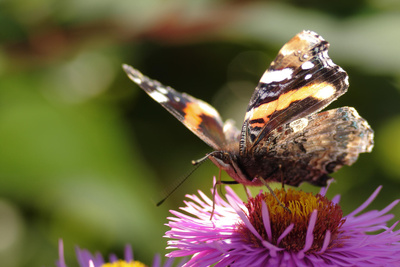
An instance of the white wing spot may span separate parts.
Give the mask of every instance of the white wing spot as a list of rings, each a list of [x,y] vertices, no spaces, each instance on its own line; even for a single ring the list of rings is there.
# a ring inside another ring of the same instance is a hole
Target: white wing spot
[[[307,74],[304,79],[307,80],[311,78],[312,76],[312,74]]]
[[[347,75],[346,76],[344,81],[347,86],[349,86],[349,79]]]
[[[179,98],[181,97],[175,96],[174,95],[174,99],[176,102],[180,102],[181,99]]]
[[[312,62],[308,61],[304,63],[301,65],[301,66],[303,70],[307,70],[313,68],[314,66],[314,64]]]
[[[325,87],[320,90],[314,95],[313,96],[318,99],[327,99],[334,95],[335,91],[335,88],[331,85],[326,85]]]
[[[348,76],[346,75],[344,82],[347,86],[349,85]],[[339,71],[345,73],[346,73],[339,65],[338,70]]]
[[[157,86],[157,90],[161,93],[164,94],[168,94],[168,90],[160,86]]]
[[[308,125],[308,119],[304,118],[303,118],[296,120],[290,123],[289,125],[292,129],[294,133],[301,131]]]
[[[157,91],[153,91],[148,94],[153,98],[153,99],[159,103],[163,103],[168,102],[169,99],[163,94]]]
[[[143,80],[142,81],[143,76],[135,76],[130,73],[128,73],[129,78],[133,81],[139,85],[141,84]]]
[[[199,101],[198,103],[200,107],[205,113],[214,117],[220,117],[219,113],[211,106],[208,104],[202,101]]]
[[[247,112],[246,112],[245,116],[245,120],[246,120],[252,117],[254,112],[254,108],[252,108],[252,109]]]
[[[271,71],[267,70],[263,75],[260,80],[260,82],[268,84],[274,82],[280,82],[286,79],[290,79],[292,76],[293,70],[290,68],[284,68],[286,69]]]

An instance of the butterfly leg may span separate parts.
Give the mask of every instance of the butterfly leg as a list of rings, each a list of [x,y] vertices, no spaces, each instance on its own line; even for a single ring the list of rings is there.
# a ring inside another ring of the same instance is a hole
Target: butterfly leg
[[[251,198],[252,198],[252,197],[251,193],[245,185],[243,185],[244,189],[248,199]]]
[[[220,168],[218,178],[216,182],[213,187],[213,206],[210,218],[211,221],[214,213],[215,207],[215,199],[217,188],[218,185],[219,187],[219,191],[222,198],[223,196],[222,190],[220,185],[224,184],[228,185],[233,184],[238,184],[238,182],[234,181],[222,181],[221,178],[221,170]]]
[[[239,184],[239,182],[235,181],[220,181],[221,184],[231,185],[232,184]]]
[[[277,201],[281,207],[282,207],[287,211],[290,213],[292,212],[278,199],[278,198],[272,189],[265,180],[266,179],[264,179],[260,177],[257,178],[268,188],[268,189],[273,196]]]
[[[284,188],[284,177],[283,173],[282,166],[283,165],[279,164],[279,172],[281,176],[281,183],[283,190]]]
[[[223,180],[219,181],[219,185],[223,185],[222,184],[226,185],[239,184],[238,182],[234,181],[221,181]],[[219,188],[219,192],[221,197],[224,197],[224,193],[222,191],[222,187],[220,186]],[[225,199],[226,201],[226,198]]]
[[[213,187],[213,205],[211,214],[210,218],[210,222],[211,221],[214,214],[215,206],[215,199],[217,190],[217,186],[222,184],[221,177],[221,169],[219,169],[219,171],[218,178]]]
[[[284,189],[285,191],[284,177],[283,173],[282,166],[283,165],[279,164],[279,170],[281,177],[281,181],[282,189]],[[286,201],[286,191],[285,192],[285,203]]]

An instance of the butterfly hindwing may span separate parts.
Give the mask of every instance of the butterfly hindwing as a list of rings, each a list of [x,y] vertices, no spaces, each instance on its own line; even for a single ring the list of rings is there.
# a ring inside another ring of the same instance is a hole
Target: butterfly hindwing
[[[281,170],[275,173],[276,178],[270,177],[270,179],[279,181],[281,173],[286,177],[290,177],[290,180],[285,180],[285,184],[298,185],[302,182],[306,181],[312,184],[321,186],[326,184],[326,180],[330,178],[328,174],[336,171],[345,165],[351,165],[357,160],[359,153],[371,152],[373,145],[373,131],[365,120],[359,116],[356,110],[350,107],[343,107],[310,115],[274,129],[268,137],[263,140],[253,153],[260,155],[265,155],[265,162],[270,157],[276,159],[280,159],[281,165]]]
[[[263,75],[252,97],[248,106],[242,130],[242,143],[240,149],[241,155],[252,153],[251,150],[276,127],[314,113],[324,108],[341,95],[345,93],[348,87],[348,76],[344,70],[332,62],[327,53],[329,45],[323,38],[313,32],[303,31],[297,35],[284,45],[271,65]]]
[[[207,144],[216,150],[219,150],[226,146],[228,138],[225,137],[224,128],[224,124],[217,110],[207,103],[199,99],[193,97],[185,93],[180,93],[168,86],[163,85],[159,82],[151,79],[141,73],[132,67],[127,65],[122,65],[129,78],[137,84],[151,97],[160,104]],[[227,128],[231,131],[238,131],[229,121],[225,126],[225,133]],[[231,133],[230,131],[227,136],[229,137]]]

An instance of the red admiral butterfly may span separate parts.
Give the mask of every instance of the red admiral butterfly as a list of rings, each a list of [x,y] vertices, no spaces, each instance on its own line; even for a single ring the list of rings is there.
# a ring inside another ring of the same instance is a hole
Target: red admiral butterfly
[[[261,78],[250,100],[240,132],[231,120],[223,122],[218,112],[210,105],[185,93],[181,93],[143,75],[137,70],[127,65],[123,66],[130,79],[136,83],[194,133],[215,150],[206,156],[221,169],[226,171],[236,182],[246,185],[260,185],[275,181],[294,186],[307,182],[319,186],[325,186],[330,178],[328,174],[338,170],[344,165],[351,165],[357,160],[359,153],[370,152],[373,147],[373,131],[365,120],[359,116],[353,107],[344,107],[317,113],[348,90],[348,76],[342,68],[333,63],[328,54],[329,43],[313,31],[302,31],[282,47],[277,56]]]

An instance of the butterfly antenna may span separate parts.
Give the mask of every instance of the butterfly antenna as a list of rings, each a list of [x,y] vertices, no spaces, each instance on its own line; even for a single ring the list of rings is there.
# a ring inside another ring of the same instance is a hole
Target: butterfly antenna
[[[207,156],[199,160],[194,161],[194,159],[192,162],[193,166],[194,164],[194,168],[188,172],[185,176],[181,177],[181,179],[177,180],[176,181],[174,184],[170,185],[166,191],[165,190],[166,193],[162,200],[156,203],[157,208],[159,206],[175,192],[191,175],[207,158]],[[193,163],[194,162],[196,162],[196,164]]]
[[[196,166],[197,165],[202,163],[207,160],[210,155],[214,154],[215,150],[214,152],[207,153],[205,156],[197,160],[192,160],[192,165]]]

